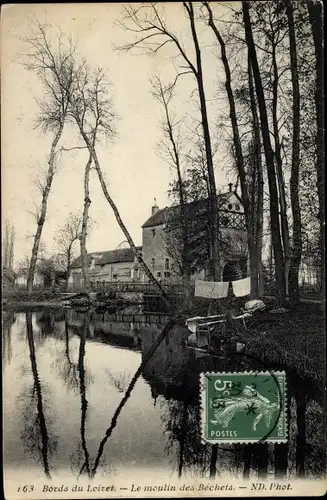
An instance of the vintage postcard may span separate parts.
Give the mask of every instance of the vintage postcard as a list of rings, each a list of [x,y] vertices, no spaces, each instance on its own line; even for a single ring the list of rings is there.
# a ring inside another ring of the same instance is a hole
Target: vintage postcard
[[[7,500],[130,498],[237,497],[322,495],[326,492],[325,345],[325,208],[323,3],[317,0],[264,0],[259,2],[55,3],[2,5],[1,16],[2,301],[3,441],[4,494]]]

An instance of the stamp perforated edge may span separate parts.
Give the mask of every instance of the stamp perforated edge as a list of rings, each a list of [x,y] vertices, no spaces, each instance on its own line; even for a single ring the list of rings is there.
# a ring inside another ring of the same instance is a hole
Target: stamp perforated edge
[[[260,442],[260,440],[243,440],[239,439],[221,440],[210,440],[205,437],[205,428],[207,420],[206,410],[205,381],[207,375],[220,375],[224,376],[247,375],[272,375],[276,377],[283,376],[284,380],[284,393],[282,396],[284,399],[284,415],[285,437],[281,439],[269,439],[269,437],[264,441],[265,443],[280,444],[288,442],[288,425],[287,396],[287,392],[286,371],[254,371],[232,372],[201,372],[199,378],[200,402],[200,415],[201,437],[201,444],[218,444],[222,445],[227,444],[252,444]]]

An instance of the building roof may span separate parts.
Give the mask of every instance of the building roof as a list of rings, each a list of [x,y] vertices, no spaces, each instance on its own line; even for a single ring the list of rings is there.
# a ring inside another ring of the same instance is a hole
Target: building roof
[[[88,264],[89,266],[93,257],[96,261],[96,265],[102,266],[108,264],[128,262],[134,262],[134,254],[132,248],[122,248],[120,249],[112,250],[100,252],[93,252],[87,254],[88,260]],[[81,256],[80,256],[72,262],[71,268],[77,268],[81,267]],[[141,246],[136,247],[138,251],[143,250]]]
[[[171,206],[160,209],[153,215],[143,224],[142,228],[154,227],[165,223],[170,220],[174,219],[175,214],[179,208],[179,206]],[[191,202],[186,205],[187,216],[193,216],[197,214],[201,213],[207,209],[208,198]],[[238,195],[238,194],[232,191],[233,192],[222,193],[218,195],[218,207],[219,207],[226,203],[230,196],[235,195],[240,201],[242,204],[242,201]]]

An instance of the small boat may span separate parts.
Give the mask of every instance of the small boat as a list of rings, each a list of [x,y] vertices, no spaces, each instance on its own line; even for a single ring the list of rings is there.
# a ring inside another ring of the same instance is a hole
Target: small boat
[[[235,339],[235,330],[238,324],[244,329],[247,329],[247,320],[251,319],[256,314],[265,309],[265,305],[262,301],[257,300],[247,302],[239,315],[231,315],[223,314],[211,316],[198,316],[186,319],[186,325],[191,333],[186,342],[186,346],[200,354],[209,354],[213,356],[221,357],[227,349],[231,349],[235,351],[240,351],[244,348],[244,344]]]
[[[222,314],[218,315],[208,316],[202,317],[204,316],[198,316],[186,319],[186,325],[191,332],[195,333],[197,330],[201,325],[205,325],[210,322],[212,323],[219,322],[226,320],[226,314]]]
[[[243,349],[244,345],[235,339],[233,333],[230,328],[230,323],[227,322],[227,319],[220,319],[220,320],[205,322],[201,322],[197,327],[196,332],[192,332],[188,338],[186,343],[186,347],[201,355],[205,354],[209,354],[213,356],[221,357],[224,356],[227,350],[239,351]],[[236,321],[243,321],[244,315],[239,316],[232,319]]]

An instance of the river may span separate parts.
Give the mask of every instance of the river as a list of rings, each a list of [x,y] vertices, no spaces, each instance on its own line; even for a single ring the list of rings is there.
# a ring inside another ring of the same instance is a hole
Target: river
[[[261,476],[274,475],[277,470],[273,444],[234,446],[216,450],[210,445],[202,443],[200,437],[200,414],[198,392],[200,372],[219,368],[217,359],[206,356],[199,357],[184,344],[189,333],[186,328],[176,326],[172,329],[142,370],[139,377],[133,376],[164,325],[145,320],[139,323],[116,321],[114,316],[79,313],[69,310],[52,311],[46,309],[41,312],[5,312],[3,328],[3,383],[4,461],[6,474],[19,469],[28,469],[47,478],[59,476],[62,470],[71,472],[76,478],[83,474],[109,477],[144,469],[160,470],[165,477],[178,477],[196,474],[205,477],[221,473]],[[288,475],[295,473],[295,432],[292,420],[290,427],[291,439],[286,458]],[[314,461],[319,459],[319,450],[312,451]],[[322,413],[318,408],[309,411]],[[248,461],[253,454],[257,459]]]

